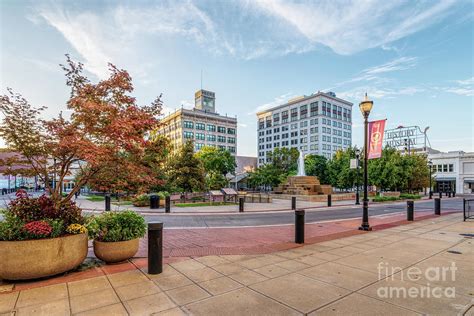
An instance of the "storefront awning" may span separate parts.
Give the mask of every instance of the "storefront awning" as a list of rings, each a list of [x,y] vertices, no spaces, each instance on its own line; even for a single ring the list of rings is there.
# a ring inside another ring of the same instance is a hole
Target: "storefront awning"
[[[474,183],[474,179],[464,179],[464,182],[467,183]]]
[[[457,179],[453,177],[449,177],[441,178],[437,177],[435,180],[438,182],[447,181],[454,181]]]

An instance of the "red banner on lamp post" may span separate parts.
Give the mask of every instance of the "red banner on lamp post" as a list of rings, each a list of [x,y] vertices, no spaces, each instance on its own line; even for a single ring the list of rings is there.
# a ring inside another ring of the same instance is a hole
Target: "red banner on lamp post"
[[[380,158],[382,154],[383,143],[384,129],[386,120],[379,120],[375,121],[369,122],[368,129],[369,129],[368,138],[368,159]]]

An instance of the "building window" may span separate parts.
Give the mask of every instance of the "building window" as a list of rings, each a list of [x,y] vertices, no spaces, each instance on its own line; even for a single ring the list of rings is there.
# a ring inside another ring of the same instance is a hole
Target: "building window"
[[[199,140],[205,140],[205,134],[203,133],[196,133],[196,139]]]
[[[187,139],[193,139],[194,134],[193,133],[193,132],[184,131],[184,138]]]
[[[319,115],[318,114],[318,103],[317,101],[310,104],[310,115],[311,117]]]
[[[203,123],[196,123],[196,129],[199,130],[205,130],[205,124]]]
[[[216,135],[208,134],[207,136],[207,140],[213,142],[217,141],[216,140]]]
[[[218,135],[218,142],[225,143],[226,141],[226,137],[224,136]]]
[[[298,118],[298,110],[297,108],[293,108],[292,110],[291,108],[291,120],[292,122],[297,120]]]
[[[195,149],[198,150],[202,149],[203,146],[204,148],[204,144],[202,143],[196,143],[195,145]]]
[[[280,115],[279,113],[275,113],[274,115],[273,113],[273,121],[275,125],[278,125],[280,120]]]
[[[260,118],[259,121],[259,129],[264,129],[265,127],[263,118]]]
[[[270,116],[266,118],[266,127],[268,128],[272,126],[272,121]]]
[[[186,128],[193,129],[194,127],[194,125],[192,121],[184,121],[184,125],[183,123],[184,128]]]
[[[236,132],[235,128],[228,128],[227,131],[228,134],[235,135],[236,133]]]
[[[292,131],[293,129],[297,129],[298,128],[298,124],[297,123],[293,123],[292,125],[291,123],[291,127]]]
[[[445,164],[443,166],[443,172],[448,172],[448,166],[449,165]]]
[[[308,109],[307,105],[304,105],[300,106],[300,119],[306,118],[307,116],[307,111],[308,113],[307,107]]]
[[[236,139],[233,137],[228,137],[228,143],[235,144]]]
[[[233,153],[237,152],[235,150],[235,147],[233,146],[229,146],[228,148],[229,152]]]
[[[288,121],[288,111],[284,111],[281,113],[282,119],[282,123],[287,123]]]
[[[454,169],[453,164],[449,164],[449,172],[454,172]]]
[[[226,146],[222,145],[218,145],[218,148],[221,149],[226,150]]]
[[[226,128],[222,126],[218,126],[217,129],[218,132],[221,133],[226,133]]]
[[[211,132],[215,132],[216,130],[216,126],[211,124],[208,124],[207,127],[207,131]]]

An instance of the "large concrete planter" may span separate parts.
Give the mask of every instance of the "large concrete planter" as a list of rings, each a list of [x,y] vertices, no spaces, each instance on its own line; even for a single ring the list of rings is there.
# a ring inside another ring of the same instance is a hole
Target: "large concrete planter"
[[[108,263],[114,263],[123,261],[131,258],[137,253],[139,246],[139,238],[138,238],[127,241],[111,242],[101,242],[96,240],[95,239],[93,243],[94,247],[94,253],[96,257]]]
[[[0,279],[13,280],[21,280],[32,279],[50,276],[65,272],[75,268],[81,264],[87,256],[88,248],[88,239],[87,234],[79,234],[55,238],[20,241],[0,241]]]

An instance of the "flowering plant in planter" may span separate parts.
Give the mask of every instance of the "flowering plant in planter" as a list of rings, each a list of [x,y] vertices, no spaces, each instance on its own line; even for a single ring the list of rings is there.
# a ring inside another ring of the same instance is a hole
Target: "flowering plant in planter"
[[[75,224],[79,225],[84,223],[84,219],[81,213],[81,209],[76,206],[74,202],[63,203],[59,208],[56,208],[53,199],[45,195],[35,198],[28,196],[27,192],[23,190],[19,190],[16,194],[16,199],[10,202],[6,210],[3,211],[4,216],[4,220],[0,222],[0,240],[9,241],[49,238],[53,238],[72,233],[66,229],[71,225]]]

